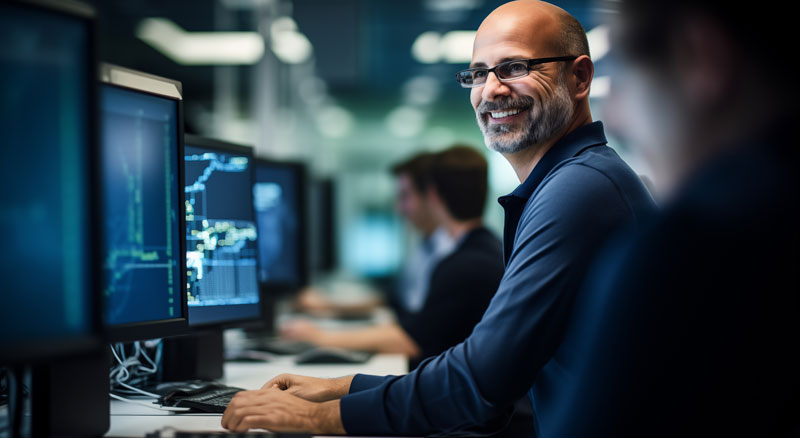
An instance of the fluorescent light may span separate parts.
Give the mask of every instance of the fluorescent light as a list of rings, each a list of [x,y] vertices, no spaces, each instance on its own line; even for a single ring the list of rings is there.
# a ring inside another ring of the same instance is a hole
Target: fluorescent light
[[[591,86],[589,98],[601,98],[606,97],[609,95],[611,87],[611,76],[601,76],[593,78]]]
[[[473,44],[476,35],[476,31],[450,31],[443,36],[439,47],[440,53],[446,62],[451,63],[469,63],[471,60]]]
[[[600,25],[587,32],[587,37],[593,61],[597,61],[606,55],[610,48],[610,29],[608,25]]]
[[[323,136],[330,138],[342,138],[348,135],[352,130],[354,123],[353,117],[349,111],[339,106],[333,105],[322,108],[317,115],[317,125]]]
[[[313,48],[309,40],[302,34],[298,32],[286,32],[279,34],[272,38],[271,49],[278,59],[285,63],[292,64],[301,64],[309,60],[313,52]]]
[[[448,32],[443,35],[432,31],[428,31],[421,34],[417,37],[412,45],[411,51],[414,59],[421,63],[430,64],[441,62],[454,63],[466,63],[470,62],[472,54],[472,48],[476,32],[474,31],[461,31],[457,30]]]
[[[414,59],[421,63],[428,64],[438,63],[441,59],[439,47],[441,37],[439,33],[430,31],[421,34],[417,37],[412,45],[411,52]]]
[[[278,59],[289,64],[300,64],[309,61],[313,53],[313,48],[311,43],[306,36],[297,30],[296,22],[290,17],[280,17],[273,21],[270,29],[271,39],[271,49]]]
[[[430,10],[439,11],[468,10],[478,8],[483,3],[482,0],[426,0],[424,3],[425,8]]]
[[[417,136],[423,130],[425,123],[425,115],[422,110],[411,106],[401,106],[388,113],[386,120],[387,127],[396,137],[407,138]]]
[[[149,44],[157,50],[177,63],[184,65],[230,65],[255,64],[263,57],[264,49],[263,37],[256,32],[188,32],[170,20],[163,18],[147,18],[140,23],[136,30],[137,37]]]

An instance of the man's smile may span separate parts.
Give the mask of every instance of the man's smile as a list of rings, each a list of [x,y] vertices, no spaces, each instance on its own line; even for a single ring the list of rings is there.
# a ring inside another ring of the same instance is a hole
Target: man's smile
[[[513,121],[518,118],[522,117],[522,113],[528,109],[526,108],[509,108],[506,109],[491,111],[485,113],[487,119],[489,123],[495,124],[508,123]]]

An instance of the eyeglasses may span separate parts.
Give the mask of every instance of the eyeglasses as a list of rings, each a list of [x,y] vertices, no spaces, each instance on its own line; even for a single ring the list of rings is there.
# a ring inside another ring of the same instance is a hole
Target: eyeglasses
[[[472,68],[460,71],[456,75],[456,79],[463,88],[472,88],[482,86],[486,81],[490,72],[494,72],[496,76],[501,82],[505,82],[527,76],[533,66],[540,64],[552,62],[569,61],[577,59],[577,56],[562,56],[558,57],[553,57],[530,59],[524,59],[502,62],[491,68],[480,67],[476,68]]]

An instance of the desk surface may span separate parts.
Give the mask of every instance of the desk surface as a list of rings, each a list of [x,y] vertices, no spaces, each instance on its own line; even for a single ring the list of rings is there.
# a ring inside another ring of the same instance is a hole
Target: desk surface
[[[282,373],[289,373],[320,377],[337,377],[359,373],[380,375],[393,374],[403,374],[407,372],[407,359],[402,355],[376,354],[366,364],[295,365],[291,356],[280,357],[269,363],[226,363],[224,367],[224,384],[249,389],[258,389],[271,378]],[[143,437],[147,434],[166,427],[187,431],[224,431],[220,424],[222,414],[176,414],[112,399],[110,428],[106,435],[108,437]]]

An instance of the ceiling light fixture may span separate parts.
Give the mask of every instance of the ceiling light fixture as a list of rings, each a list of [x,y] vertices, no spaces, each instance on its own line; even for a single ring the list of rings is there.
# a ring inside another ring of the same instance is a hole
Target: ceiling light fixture
[[[271,49],[278,59],[289,64],[301,64],[310,60],[313,53],[313,48],[311,43],[305,35],[298,31],[296,22],[290,17],[281,17],[274,20],[270,28],[271,44]]]
[[[610,46],[610,28],[606,25],[599,25],[587,32],[587,38],[593,62],[595,62],[604,57],[609,52]]]
[[[420,63],[430,64],[442,62],[456,64],[469,63],[471,60],[473,43],[476,33],[475,31],[453,30],[442,35],[436,32],[430,31],[420,34],[415,40],[411,47],[412,57]]]
[[[610,93],[611,89],[611,76],[598,76],[593,78],[590,90],[589,98],[603,98],[607,97]]]
[[[188,32],[167,18],[147,18],[140,23],[136,30],[136,36],[157,50],[177,63],[183,65],[251,65],[256,63],[263,57],[264,49],[264,40],[258,32]]]

